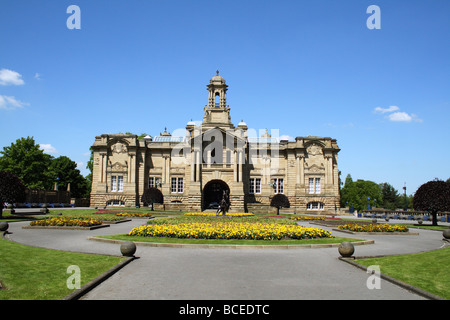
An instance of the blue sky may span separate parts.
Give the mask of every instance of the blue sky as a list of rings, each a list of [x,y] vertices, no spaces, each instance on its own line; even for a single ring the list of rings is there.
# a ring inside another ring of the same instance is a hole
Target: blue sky
[[[0,0],[0,147],[8,146],[20,137],[32,136],[54,156],[64,155],[79,163],[83,174],[95,136],[105,133],[131,132],[158,135],[166,126],[169,132],[184,128],[189,120],[202,120],[204,106],[207,102],[206,86],[218,68],[229,86],[228,97],[233,124],[244,120],[251,129],[279,129],[280,134],[292,137],[313,135],[336,138],[340,147],[339,164],[343,180],[349,172],[353,178],[391,183],[400,192],[405,182],[410,195],[423,183],[436,177],[446,179],[450,177],[449,119],[450,115],[450,0],[409,1],[349,0],[344,1],[248,0],[219,2],[202,0],[164,1],[134,0],[126,1]],[[72,3],[81,9],[81,30],[68,29],[66,23],[70,15],[65,11]],[[381,29],[367,29],[366,21],[371,15],[365,11],[373,3],[381,9]]]

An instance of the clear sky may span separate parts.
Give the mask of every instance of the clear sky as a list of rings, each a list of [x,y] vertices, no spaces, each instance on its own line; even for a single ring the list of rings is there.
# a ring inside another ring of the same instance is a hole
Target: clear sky
[[[8,146],[20,137],[33,136],[39,144],[55,157],[65,155],[78,163],[83,174],[95,136],[106,133],[130,132],[157,135],[166,127],[169,132],[184,128],[189,120],[202,120],[204,106],[207,102],[206,86],[218,68],[229,86],[227,101],[231,108],[232,122],[236,125],[243,119],[251,129],[279,129],[280,135],[292,137],[313,135],[336,138],[340,147],[339,164],[343,181],[349,172],[353,178],[390,183],[401,192],[405,181],[410,195],[422,184],[435,178],[446,179],[450,177],[449,119],[450,113],[450,0],[345,1],[253,0],[206,1],[202,0],[159,1],[141,0],[70,0],[0,0],[0,147]],[[366,21],[373,15],[366,10],[371,4],[380,7],[380,29],[368,29]],[[81,9],[80,29],[68,29],[67,24],[73,14],[66,9],[75,4]]]

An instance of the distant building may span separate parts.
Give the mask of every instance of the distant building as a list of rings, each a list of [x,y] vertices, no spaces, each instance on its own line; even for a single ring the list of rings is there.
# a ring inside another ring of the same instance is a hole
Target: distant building
[[[241,121],[236,127],[231,121],[230,108],[226,102],[226,97],[228,86],[218,72],[207,85],[208,103],[204,108],[203,122],[198,125],[191,121],[187,122],[185,135],[180,137],[173,136],[166,130],[155,138],[148,136],[139,141],[137,135],[117,134],[105,134],[96,137],[93,146],[94,158],[91,206],[120,206],[131,207],[144,205],[140,200],[145,189],[151,187],[160,188],[164,197],[164,204],[159,206],[168,209],[199,211],[209,208],[220,202],[224,189],[230,192],[231,212],[253,212],[268,211],[271,197],[277,193],[283,193],[288,197],[291,207],[285,211],[318,213],[322,212],[337,213],[339,209],[338,147],[336,140],[328,137],[296,137],[294,141],[279,140],[273,129],[270,135],[267,131],[260,136],[248,135],[256,130],[249,130],[246,123]]]

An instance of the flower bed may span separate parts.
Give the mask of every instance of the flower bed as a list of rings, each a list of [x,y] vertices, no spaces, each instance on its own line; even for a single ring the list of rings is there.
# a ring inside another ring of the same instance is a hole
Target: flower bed
[[[325,219],[324,217],[312,216],[302,216],[294,215],[296,216],[291,216],[289,219],[297,221],[306,221],[319,220],[324,221]]]
[[[124,213],[117,213],[116,216],[129,217],[140,217],[144,218],[148,217],[152,217],[152,214],[150,213],[138,213],[126,212]]]
[[[298,239],[329,238],[332,237],[330,232],[321,229],[313,228],[307,228],[295,225],[268,223],[234,222],[218,222],[212,223],[196,222],[190,223],[168,224],[150,224],[134,228],[129,233],[130,236],[166,237],[179,238],[214,239],[240,239],[263,240]]]
[[[189,212],[184,214],[184,215],[189,216],[216,216],[216,213],[210,212]],[[245,217],[254,216],[254,214],[250,213],[226,213],[227,216],[236,217]],[[220,215],[221,215],[221,213],[217,214]]]
[[[88,218],[69,218],[57,217],[55,218],[50,218],[39,220],[37,220],[30,222],[30,226],[67,226],[88,227],[102,225],[102,221],[97,220]]]
[[[405,226],[401,225],[379,224],[368,224],[364,225],[350,224],[346,224],[338,226],[338,229],[345,230],[347,230],[355,232],[407,232],[410,230]]]

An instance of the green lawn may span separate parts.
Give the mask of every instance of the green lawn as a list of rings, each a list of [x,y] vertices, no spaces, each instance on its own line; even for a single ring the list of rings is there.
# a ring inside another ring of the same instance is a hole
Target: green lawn
[[[447,269],[450,263],[450,247],[422,253],[376,258],[360,259],[355,261],[365,266],[375,265],[379,265],[381,273],[402,281],[416,287],[446,299],[450,299],[450,274]]]
[[[56,250],[45,249],[28,246],[16,243],[0,238],[0,279],[3,289],[0,290],[0,300],[59,300],[74,291],[67,288],[67,280],[73,273],[67,273],[67,268],[71,265],[76,265],[80,268],[81,276],[81,285],[85,284],[111,268],[124,259],[123,257],[107,256],[67,252]]]

